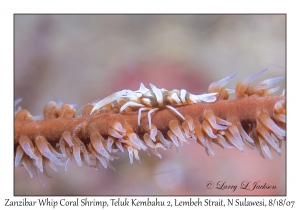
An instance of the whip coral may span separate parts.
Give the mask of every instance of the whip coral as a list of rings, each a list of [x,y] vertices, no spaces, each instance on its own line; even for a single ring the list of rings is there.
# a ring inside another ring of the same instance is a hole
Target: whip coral
[[[143,98],[152,97],[150,102],[144,99],[146,105],[138,98],[133,98],[125,92],[117,92],[110,98],[106,98],[97,102],[88,104],[77,112],[72,105],[50,102],[43,108],[43,117],[33,117],[27,110],[18,108],[15,113],[14,135],[15,155],[15,166],[24,166],[29,173],[31,177],[38,176],[43,184],[42,175],[45,171],[45,166],[48,165],[56,171],[56,165],[64,166],[66,171],[73,160],[80,166],[84,164],[97,169],[110,167],[114,169],[110,162],[119,158],[119,153],[127,151],[129,156],[130,164],[135,160],[140,161],[139,152],[149,150],[158,157],[162,158],[159,149],[165,150],[171,147],[178,147],[192,140],[203,146],[208,155],[215,153],[213,143],[223,148],[236,148],[245,154],[245,146],[257,152],[262,156],[272,158],[271,150],[280,155],[282,142],[286,137],[286,116],[285,93],[279,96],[270,96],[280,88],[278,87],[273,88],[274,84],[283,79],[283,77],[274,78],[265,80],[255,85],[251,85],[252,81],[266,70],[263,70],[242,80],[235,85],[235,90],[224,87],[236,74],[211,84],[208,89],[209,100],[202,102],[198,100],[192,100],[192,95],[183,90],[169,91],[151,86],[153,90],[143,92],[133,91]],[[235,94],[235,99],[229,99],[230,94]],[[15,106],[21,101],[16,99]],[[141,112],[140,108],[149,113]],[[121,106],[127,103],[125,108]],[[158,101],[160,105],[155,105]],[[170,106],[168,110],[166,106]]]

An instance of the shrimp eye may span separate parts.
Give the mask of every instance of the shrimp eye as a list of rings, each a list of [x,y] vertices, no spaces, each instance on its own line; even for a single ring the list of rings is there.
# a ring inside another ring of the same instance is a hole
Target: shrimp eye
[[[151,100],[149,98],[143,97],[142,99],[141,97],[141,102],[145,105],[149,107],[152,107]]]

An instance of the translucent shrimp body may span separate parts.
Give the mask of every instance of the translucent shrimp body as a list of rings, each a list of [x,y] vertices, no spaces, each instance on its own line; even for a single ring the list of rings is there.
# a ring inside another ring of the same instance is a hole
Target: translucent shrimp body
[[[150,89],[146,88],[141,82],[139,90],[134,91],[128,90],[124,90],[114,93],[111,95],[94,104],[94,106],[90,114],[93,114],[93,112],[100,109],[109,104],[117,103],[119,108],[120,113],[124,112],[128,108],[138,108],[138,123],[140,126],[141,112],[144,111],[148,111],[148,117],[149,127],[151,127],[151,114],[159,109],[163,108],[167,108],[171,110],[183,120],[186,119],[172,106],[177,106],[191,104],[201,102],[213,102],[217,99],[216,96],[219,93],[210,93],[198,95],[191,94],[184,89],[178,90],[175,89],[171,91],[169,91],[163,88],[159,89],[154,85],[150,83]]]

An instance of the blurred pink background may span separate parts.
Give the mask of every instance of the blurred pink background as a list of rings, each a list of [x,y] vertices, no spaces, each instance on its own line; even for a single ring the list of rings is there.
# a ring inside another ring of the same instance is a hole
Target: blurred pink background
[[[286,15],[280,15],[15,15],[15,99],[22,98],[20,105],[34,115],[41,114],[44,106],[51,100],[72,104],[78,104],[78,108],[89,102],[102,98],[122,89],[137,90],[141,81],[147,86],[151,82],[160,88],[171,89],[184,89],[195,94],[204,93],[212,82],[238,72],[237,76],[227,87],[231,87],[238,81],[264,68],[270,68],[256,82],[272,77],[285,76],[286,51]],[[37,178],[31,179],[24,167],[15,168],[14,195],[286,195],[286,142],[283,142],[282,156],[272,153],[273,159],[264,159],[258,154],[246,148],[248,155],[244,155],[236,149],[223,149],[214,144],[215,156],[207,156],[203,147],[190,140],[190,145],[185,144],[176,151],[174,147],[166,151],[160,150],[161,159],[151,153],[151,158],[146,152],[140,151],[141,165],[136,160],[131,166],[127,152],[121,153],[122,157],[112,162],[117,172],[107,169],[96,170],[85,166],[78,167],[74,161],[67,172],[60,166],[58,174],[49,168],[48,171],[52,178],[43,177],[47,186],[43,187]],[[277,188],[270,190],[244,190],[239,188],[243,181],[258,182],[262,185],[266,183]],[[221,190],[215,188],[219,181],[238,186],[236,190]],[[210,181],[214,183],[214,189],[207,189],[206,184]],[[285,81],[280,83],[281,88],[277,95],[285,88]]]

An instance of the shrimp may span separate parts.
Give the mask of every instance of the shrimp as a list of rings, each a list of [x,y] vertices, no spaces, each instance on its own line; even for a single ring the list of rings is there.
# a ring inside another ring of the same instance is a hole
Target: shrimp
[[[124,90],[116,92],[105,98],[93,104],[94,106],[90,114],[92,115],[94,111],[101,109],[105,106],[116,102],[120,108],[119,111],[121,113],[129,107],[132,108],[138,108],[138,125],[140,125],[141,115],[142,111],[148,111],[148,118],[149,128],[151,128],[151,114],[162,108],[167,108],[173,112],[183,120],[186,118],[172,106],[178,106],[196,103],[201,102],[213,102],[217,99],[216,96],[219,93],[207,93],[199,95],[195,95],[186,91],[185,89],[178,90],[176,89],[169,91],[163,88],[159,89],[154,85],[150,83],[150,89],[146,88],[141,82],[139,90],[134,91],[128,90]]]

